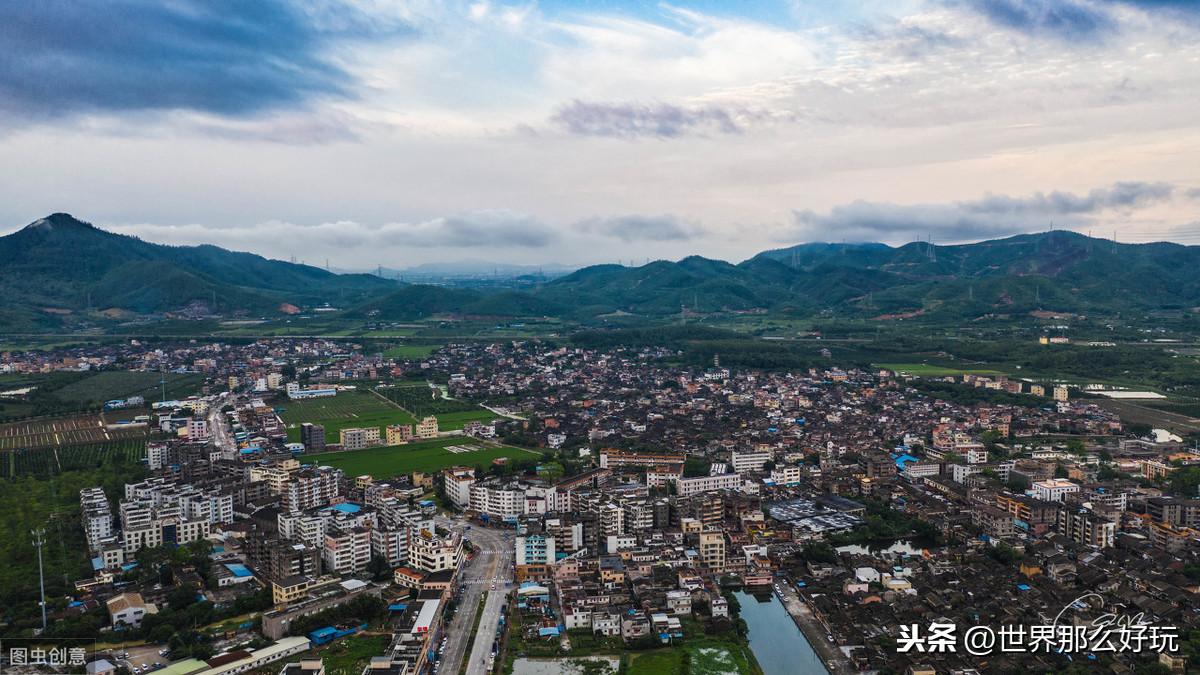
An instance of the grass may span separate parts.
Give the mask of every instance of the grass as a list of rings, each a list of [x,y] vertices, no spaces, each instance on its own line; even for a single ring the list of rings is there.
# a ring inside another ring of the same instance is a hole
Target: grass
[[[902,374],[917,376],[934,377],[951,376],[964,374],[987,375],[1000,375],[1001,371],[989,369],[956,368],[920,363],[874,363],[874,367],[893,371]]]
[[[350,452],[329,453],[301,456],[305,463],[313,462],[342,469],[347,475],[354,476],[368,474],[378,479],[382,479],[415,471],[432,472],[449,466],[462,465],[471,466],[490,465],[493,460],[500,457],[515,458],[538,458],[541,453],[508,446],[483,446],[480,450],[464,453],[451,453],[446,447],[456,445],[481,445],[478,441],[467,438],[447,438],[398,446],[374,448]]]
[[[654,651],[634,652],[630,654],[630,672],[643,673],[650,675],[684,675],[685,671],[683,650],[674,650],[667,649]]]
[[[405,344],[391,347],[383,352],[383,356],[389,358],[412,359],[419,359],[424,358],[435,352],[443,346],[439,344],[420,345],[412,344]]]
[[[341,391],[334,397],[292,401],[283,404],[284,410],[281,416],[286,426],[289,440],[294,442],[299,440],[301,422],[310,422],[324,426],[327,442],[338,442],[343,428],[369,427],[385,427],[392,424],[413,424],[416,420],[407,412],[383,400],[369,391],[361,390]]]

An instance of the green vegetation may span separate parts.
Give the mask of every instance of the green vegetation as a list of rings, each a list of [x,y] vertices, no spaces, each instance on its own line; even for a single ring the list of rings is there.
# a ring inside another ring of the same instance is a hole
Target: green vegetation
[[[317,651],[313,656],[318,656],[324,660],[327,675],[361,675],[372,657],[379,656],[385,653],[391,639],[389,635],[364,635],[356,634],[335,642],[324,649]]]
[[[168,399],[182,398],[199,392],[203,381],[203,376],[195,373],[166,373],[116,370],[95,372],[73,372],[65,371],[40,374],[9,376],[0,381],[0,389],[7,390],[34,387],[26,396],[0,399],[0,421],[87,411],[100,410],[105,401],[140,396],[147,401],[158,401],[162,394],[160,379],[165,378]]]
[[[922,363],[880,363],[871,365],[877,368],[886,369],[901,375],[909,375],[921,377],[934,377],[955,376],[964,374],[991,375],[1001,374],[1000,371],[988,369],[958,368]]]
[[[112,459],[116,459],[123,465],[137,465],[145,455],[146,439],[129,439],[104,443],[50,448],[16,450],[0,454],[0,478],[13,478],[27,476],[45,477],[69,471],[75,471],[101,468]]]
[[[330,443],[340,442],[340,431],[345,428],[370,427],[385,427],[392,424],[413,424],[416,420],[409,414],[368,391],[359,389],[340,392],[333,397],[286,401],[282,405],[285,411],[280,415],[286,425],[289,440],[294,442],[299,440],[301,422],[309,422],[325,426],[326,441]]]
[[[443,395],[440,388],[432,387],[425,384],[409,384],[390,387],[381,387],[376,391],[384,397],[409,411],[418,418],[433,415],[440,417],[448,413],[478,412],[481,408],[476,404],[462,400],[447,398]]]
[[[495,458],[506,457],[514,460],[524,458],[533,459],[540,458],[540,453],[507,446],[491,447],[469,438],[449,438],[398,446],[374,448],[350,452],[327,453],[301,456],[303,462],[338,467],[351,476],[368,474],[380,479],[415,471],[432,472],[449,466],[460,465],[472,466],[489,465]],[[470,452],[453,453],[448,450],[449,446],[479,446],[481,449]]]
[[[96,468],[66,471],[46,478],[24,475],[0,484],[0,548],[0,610],[7,624],[0,624],[0,635],[11,636],[27,634],[35,625],[39,628],[37,550],[31,545],[30,530],[41,527],[46,530],[46,545],[43,550],[47,596],[51,612],[62,609],[74,581],[91,575],[85,537],[80,520],[79,491],[85,487],[102,486],[111,500],[122,494],[124,483],[138,481],[146,474],[143,466],[115,453]],[[62,635],[85,636],[90,632],[71,632]]]
[[[440,349],[444,345],[436,344],[404,344],[391,347],[383,351],[383,356],[388,358],[405,359],[415,360],[424,358]]]

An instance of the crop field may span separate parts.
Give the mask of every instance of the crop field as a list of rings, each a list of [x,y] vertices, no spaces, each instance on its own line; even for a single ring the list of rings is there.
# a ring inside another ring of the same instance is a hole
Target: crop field
[[[390,347],[382,353],[384,356],[390,358],[413,359],[421,359],[426,357],[440,349],[444,345],[436,344],[407,344]]]
[[[877,363],[872,365],[876,368],[886,369],[904,375],[931,377],[954,376],[963,374],[986,375],[1000,375],[1001,371],[988,369],[956,368],[920,363]]]
[[[157,372],[125,371],[103,371],[58,389],[54,393],[56,398],[65,402],[76,402],[85,407],[98,406],[109,400],[141,395],[148,401],[158,401],[162,396],[163,389],[160,383],[164,375]],[[198,392],[203,382],[203,375],[196,373],[166,373],[165,377],[166,383],[166,395],[169,400],[188,396]]]
[[[489,422],[496,419],[503,419],[503,416],[494,413],[486,409],[482,409],[460,412],[437,414],[436,416],[439,422],[439,429],[443,431],[450,430],[458,430],[463,428],[467,422],[474,421]]]
[[[0,478],[12,478],[24,476],[49,476],[68,471],[96,469],[110,459],[116,458],[129,465],[136,465],[144,458],[146,442],[145,438],[129,438],[109,442],[80,445],[17,450],[0,453]]]
[[[472,439],[448,438],[399,446],[372,448],[358,451],[329,453],[300,456],[300,460],[305,463],[314,463],[340,468],[350,476],[368,474],[378,479],[383,479],[415,471],[432,472],[449,466],[462,465],[468,466],[489,465],[495,458],[504,457],[512,459],[541,457],[541,453],[513,447],[485,445]]]
[[[368,391],[362,390],[341,391],[334,397],[289,401],[282,404],[284,411],[281,416],[287,428],[289,441],[299,442],[300,423],[308,422],[324,426],[327,443],[340,442],[341,430],[345,428],[370,427],[384,427],[391,424],[415,424],[413,416]]]
[[[125,410],[101,414],[40,418],[0,425],[0,451],[6,451],[101,443],[128,439],[145,438],[151,432],[146,426],[117,430],[107,429],[105,424],[130,418],[145,411],[137,410]]]

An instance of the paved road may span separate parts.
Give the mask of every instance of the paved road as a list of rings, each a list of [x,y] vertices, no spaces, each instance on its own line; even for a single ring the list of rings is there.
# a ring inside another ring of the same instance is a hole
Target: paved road
[[[474,526],[464,533],[478,551],[472,561],[461,573],[459,583],[467,586],[460,599],[459,608],[446,630],[448,639],[438,672],[447,675],[457,675],[470,646],[469,639],[480,600],[495,582],[497,592],[490,594],[480,626],[476,646],[482,644],[483,653],[481,670],[469,669],[468,674],[486,672],[486,664],[499,616],[499,605],[495,609],[495,617],[489,621],[489,610],[495,598],[503,596],[504,580],[511,579],[512,542],[503,532]],[[463,531],[462,522],[439,517],[437,521],[438,525]],[[472,650],[470,663],[475,664],[476,653]]]
[[[214,445],[222,451],[222,456],[226,458],[236,458],[237,454],[236,444],[230,433],[226,415],[221,412],[221,408],[232,400],[227,396],[222,396],[211,403],[208,418],[210,431]]]
[[[832,675],[847,675],[858,672],[852,661],[835,645],[829,641],[824,628],[797,592],[790,581],[776,584],[776,592],[782,601],[785,608],[795,621],[809,643],[817,653]]]

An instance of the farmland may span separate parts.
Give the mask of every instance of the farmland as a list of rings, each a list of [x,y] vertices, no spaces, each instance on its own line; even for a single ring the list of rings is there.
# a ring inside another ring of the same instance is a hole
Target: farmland
[[[388,348],[382,353],[387,358],[410,359],[421,359],[426,357],[440,349],[443,346],[439,344],[403,344]]]
[[[100,467],[110,460],[116,460],[125,465],[137,465],[145,455],[146,439],[132,438],[101,443],[34,449],[24,449],[0,453],[0,478],[15,478],[27,476],[47,477],[67,471],[88,470]]]
[[[119,419],[127,419],[141,411],[121,411],[100,414],[31,419],[19,422],[0,424],[0,451],[9,451],[21,449],[33,449],[86,444],[92,444],[129,439],[144,438],[150,434],[146,426],[115,430],[108,430],[105,425]]]
[[[450,466],[459,465],[474,466],[491,464],[492,460],[501,457],[516,459],[535,459],[541,457],[540,453],[513,447],[485,445],[473,439],[459,438],[448,438],[391,447],[382,447],[350,452],[327,453],[300,457],[303,462],[337,467],[352,476],[368,474],[380,479],[415,471],[431,472]],[[464,452],[452,452],[460,447],[475,447],[479,449]]]
[[[181,398],[197,393],[203,381],[203,376],[197,373],[166,373],[135,371],[102,371],[56,390],[55,397],[65,402],[75,402],[85,407],[97,407],[107,400],[140,396],[148,401],[159,400],[162,396],[163,390],[160,381],[165,378],[167,399]]]
[[[432,388],[425,384],[412,384],[379,388],[378,393],[420,418],[431,414],[438,418],[440,430],[460,430],[467,422],[475,420],[486,422],[502,417],[472,402],[449,398],[445,398],[440,389]]]
[[[299,440],[299,425],[304,421],[324,426],[327,442],[339,442],[341,430],[345,428],[366,427],[384,427],[391,424],[412,424],[416,421],[411,415],[368,391],[362,390],[341,391],[334,397],[288,401],[282,404],[285,409],[281,416],[286,426],[289,440],[294,442]]]
[[[933,377],[954,376],[964,374],[985,375],[997,375],[1002,373],[998,370],[970,368],[958,368],[922,363],[877,363],[872,365],[877,368],[890,370],[902,375]]]

